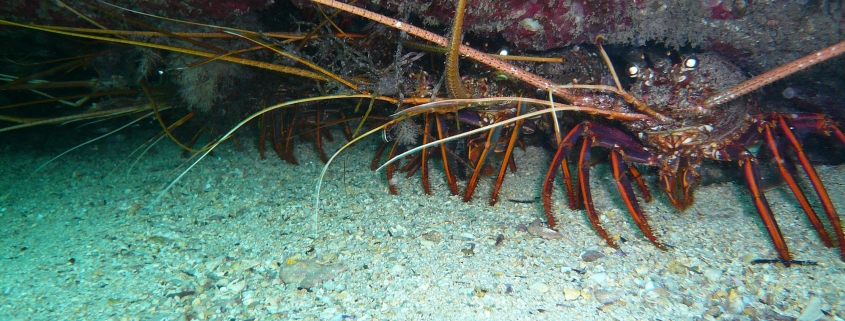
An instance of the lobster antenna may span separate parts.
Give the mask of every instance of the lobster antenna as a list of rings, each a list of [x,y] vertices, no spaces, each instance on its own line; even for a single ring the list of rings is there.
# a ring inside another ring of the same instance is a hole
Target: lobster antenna
[[[709,108],[729,102],[733,100],[771,83],[784,78],[792,74],[832,58],[845,53],[845,40],[818,51],[809,54],[801,58],[771,70],[767,72],[740,83],[731,88],[709,98],[703,104],[703,108]]]
[[[446,81],[448,92],[450,98],[461,99],[471,98],[469,94],[464,87],[459,74],[459,63],[463,17],[466,9],[466,0],[458,0],[453,25],[451,38],[449,40],[448,52],[446,62]]]
[[[621,84],[613,66],[608,56],[603,48],[602,43],[605,39],[604,36],[599,35],[596,39],[596,43],[600,53],[605,63],[610,71],[615,84],[617,88],[620,92],[624,91],[622,88]]]

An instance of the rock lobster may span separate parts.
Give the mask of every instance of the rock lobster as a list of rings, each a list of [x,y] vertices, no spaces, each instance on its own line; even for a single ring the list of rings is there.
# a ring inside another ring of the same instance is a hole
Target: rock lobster
[[[592,225],[610,247],[619,247],[602,227],[592,201],[589,182],[590,174],[591,147],[601,147],[610,150],[611,167],[616,184],[629,212],[644,235],[658,248],[667,249],[653,233],[633,191],[631,178],[635,179],[646,194],[645,186],[632,164],[659,167],[659,185],[674,206],[682,210],[692,204],[693,190],[700,178],[698,168],[703,159],[734,162],[742,169],[747,187],[756,208],[776,248],[779,258],[770,262],[794,263],[779,227],[760,186],[758,161],[748,147],[761,141],[774,157],[779,172],[797,199],[826,246],[833,247],[834,243],[793,175],[793,163],[786,153],[791,152],[806,174],[821,203],[829,223],[833,228],[841,259],[845,262],[845,240],[839,216],[822,182],[803,150],[796,133],[811,133],[832,136],[843,145],[845,141],[840,125],[822,114],[796,113],[759,113],[743,96],[770,83],[845,52],[844,41],[747,80],[736,68],[714,55],[687,57],[675,64],[670,63],[629,69],[629,76],[637,78],[630,91],[623,90],[614,72],[615,86],[591,85],[559,85],[466,46],[459,46],[453,41],[416,27],[360,8],[332,0],[312,0],[317,3],[370,19],[446,47],[451,45],[463,56],[484,64],[550,93],[550,109],[522,115],[458,135],[430,142],[394,157],[384,167],[407,154],[451,140],[523,120],[541,113],[550,113],[557,117],[552,95],[570,103],[564,107],[621,120],[624,130],[593,121],[584,121],[564,133],[557,132],[557,149],[545,178],[542,196],[548,224],[554,228],[555,222],[551,207],[551,197],[556,174],[560,167],[567,189],[571,207],[576,208],[580,203],[585,207]],[[414,107],[394,115],[394,122],[415,115],[431,112],[449,112],[466,107],[467,101],[456,100],[451,107],[442,101],[434,107]],[[572,151],[577,151],[577,164],[573,174],[564,161]],[[602,50],[606,62],[610,65],[609,60]]]

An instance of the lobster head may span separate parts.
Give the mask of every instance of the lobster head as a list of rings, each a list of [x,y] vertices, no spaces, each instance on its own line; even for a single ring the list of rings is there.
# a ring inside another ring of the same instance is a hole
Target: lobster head
[[[692,204],[692,190],[700,179],[698,171],[701,161],[735,140],[747,129],[749,116],[753,105],[747,99],[739,99],[724,105],[708,106],[704,103],[708,98],[732,87],[747,78],[738,68],[715,54],[704,53],[695,55],[644,54],[627,67],[626,74],[634,80],[630,89],[631,94],[647,104],[653,110],[671,120],[640,130],[638,135],[648,147],[656,149],[659,157],[661,187],[667,194],[675,207],[682,209]]]

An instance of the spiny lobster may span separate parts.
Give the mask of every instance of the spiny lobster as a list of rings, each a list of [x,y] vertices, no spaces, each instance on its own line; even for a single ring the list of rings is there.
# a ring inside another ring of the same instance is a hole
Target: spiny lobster
[[[609,149],[614,179],[628,210],[643,233],[657,248],[666,249],[653,233],[633,191],[629,173],[647,194],[644,184],[631,164],[659,167],[659,184],[675,207],[683,209],[692,204],[692,191],[699,179],[698,167],[703,159],[735,162],[741,167],[749,191],[779,255],[778,261],[788,265],[800,261],[792,261],[788,248],[760,186],[757,159],[748,149],[751,145],[761,141],[767,146],[776,161],[779,172],[796,197],[825,244],[831,248],[834,244],[791,172],[791,163],[785,152],[790,149],[808,177],[820,200],[839,246],[841,259],[845,262],[845,241],[839,216],[818,175],[803,150],[795,133],[812,133],[832,136],[845,145],[845,138],[838,123],[821,114],[758,113],[748,102],[740,98],[753,91],[792,74],[845,52],[845,40],[748,80],[732,66],[716,56],[687,57],[676,64],[662,64],[663,68],[632,69],[630,74],[637,79],[630,91],[623,90],[614,72],[615,86],[593,85],[559,85],[469,47],[456,44],[454,34],[452,41],[412,25],[357,7],[332,0],[311,0],[316,3],[328,6],[372,20],[446,47],[453,46],[460,55],[484,64],[550,93],[551,108],[544,111],[522,115],[455,136],[430,142],[395,157],[388,164],[407,154],[457,138],[519,121],[539,113],[548,113],[556,117],[552,95],[562,99],[574,110],[614,116],[629,115],[621,121],[626,130],[591,121],[582,122],[563,135],[557,134],[557,150],[544,180],[543,201],[549,226],[556,226],[551,206],[551,198],[556,172],[561,168],[572,208],[583,203],[593,226],[609,246],[618,247],[602,227],[592,201],[589,181],[591,146]],[[428,112],[444,113],[460,109],[465,107],[445,107],[417,108],[394,115],[397,120]],[[564,160],[577,147],[578,158],[575,174],[570,172]],[[609,60],[601,50],[609,66]]]

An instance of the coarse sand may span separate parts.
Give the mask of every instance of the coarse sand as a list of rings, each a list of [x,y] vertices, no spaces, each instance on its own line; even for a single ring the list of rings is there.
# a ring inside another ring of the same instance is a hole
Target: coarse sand
[[[368,169],[377,142],[374,138],[353,147],[331,166],[324,182],[319,217],[313,217],[315,188],[322,165],[311,141],[301,141],[295,150],[302,165],[294,166],[272,157],[260,160],[251,135],[221,145],[156,202],[159,192],[186,167],[178,147],[166,140],[155,145],[136,163],[128,155],[156,132],[154,128],[136,128],[117,138],[94,142],[64,156],[33,175],[34,170],[61,151],[84,141],[82,135],[26,137],[30,131],[3,137],[0,156],[0,320],[593,320],[839,320],[845,317],[845,266],[835,249],[825,248],[786,186],[778,186],[766,192],[794,258],[819,262],[816,266],[751,265],[751,260],[777,256],[744,186],[737,181],[698,187],[694,206],[683,212],[675,211],[663,194],[651,186],[656,199],[643,207],[657,236],[672,248],[662,252],[642,236],[627,213],[605,163],[592,170],[593,197],[605,229],[622,244],[620,251],[607,246],[590,225],[584,211],[569,211],[562,187],[556,186],[554,207],[562,238],[549,240],[526,232],[525,227],[543,215],[539,189],[551,155],[536,146],[514,151],[518,172],[507,174],[498,205],[488,206],[492,176],[483,177],[471,203],[449,194],[437,161],[431,173],[433,195],[423,195],[418,173],[409,179],[399,174],[399,195],[389,195],[385,174]],[[845,211],[845,165],[816,167],[840,211]],[[341,142],[328,143],[327,150],[336,150]]]

